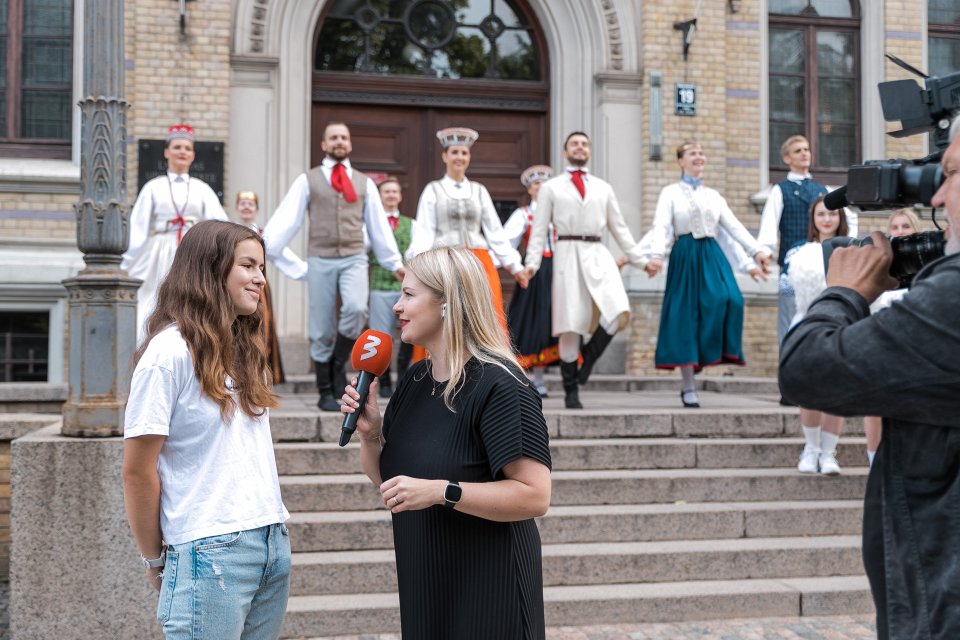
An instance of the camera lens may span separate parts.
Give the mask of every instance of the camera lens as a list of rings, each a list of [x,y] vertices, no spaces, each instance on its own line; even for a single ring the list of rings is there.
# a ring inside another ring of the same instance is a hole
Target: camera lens
[[[893,258],[890,270],[890,275],[899,280],[902,286],[907,286],[915,274],[928,264],[944,256],[946,242],[943,231],[928,231],[891,239]]]

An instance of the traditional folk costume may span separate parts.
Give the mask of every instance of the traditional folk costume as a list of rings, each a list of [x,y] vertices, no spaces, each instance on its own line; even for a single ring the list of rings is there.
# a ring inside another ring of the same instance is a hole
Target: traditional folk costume
[[[829,191],[827,187],[812,180],[810,174],[801,174],[791,171],[783,181],[772,186],[762,212],[758,241],[772,252],[778,249],[778,264],[780,268],[777,331],[778,343],[781,343],[796,313],[795,294],[789,283],[786,256],[789,251],[806,242],[811,208],[815,199]],[[857,236],[858,218],[854,212],[846,210],[846,217],[851,236]]]
[[[553,335],[551,324],[552,259],[555,243],[553,226],[549,225],[544,247],[541,267],[525,289],[517,287],[514,291],[508,311],[508,324],[513,344],[517,351],[520,364],[526,369],[541,368],[559,361],[558,340]],[[516,209],[504,225],[504,230],[513,247],[527,246],[533,226],[536,201]],[[552,177],[552,170],[546,165],[536,165],[525,170],[521,177],[521,183],[529,189],[535,182],[544,181]],[[546,392],[538,388],[542,396]]]
[[[685,175],[681,182],[669,185],[661,191],[652,227],[643,242],[651,257],[662,258],[672,242],[655,359],[656,368],[667,369],[691,367],[697,372],[704,366],[720,364],[745,364],[742,348],[742,333],[744,302],[728,260],[720,243],[737,242],[751,256],[767,252],[736,218],[718,191],[702,186],[702,180]]]
[[[369,257],[371,265],[370,274],[370,309],[369,328],[394,336],[397,332],[397,318],[393,308],[399,298],[403,284],[390,272],[382,267],[377,260],[375,255],[371,253]],[[412,220],[408,217],[400,215],[399,211],[385,213],[399,250],[401,254],[408,249],[411,239]],[[412,346],[396,340],[398,347],[398,379],[403,376],[409,364],[412,354]],[[379,380],[380,397],[390,397],[392,388],[391,374],[389,366]]]
[[[509,243],[489,193],[483,185],[466,179],[458,183],[447,175],[440,179],[428,183],[422,193],[418,204],[416,220],[413,226],[411,243],[406,253],[407,259],[437,247],[463,247],[468,249],[480,260],[491,289],[494,308],[506,333],[507,327],[503,309],[502,293],[498,271],[490,252],[513,275],[522,269],[522,263],[518,252]],[[444,149],[452,146],[471,146],[479,134],[473,130],[461,128],[449,128],[436,133]],[[414,361],[421,359],[425,353],[418,346],[414,352]]]
[[[145,322],[154,310],[158,289],[171,268],[174,256],[183,234],[195,223],[205,219],[229,220],[215,192],[204,182],[185,173],[178,175],[169,170],[165,175],[154,178],[146,183],[140,192],[129,215],[130,240],[120,266],[132,276],[143,281],[138,291],[137,310],[138,343],[145,335]],[[178,139],[194,141],[194,130],[186,125],[170,126],[166,135],[167,144]]]
[[[607,229],[633,265],[643,268],[647,261],[625,223],[612,187],[604,181],[589,174],[586,168],[570,167],[563,174],[547,181],[541,186],[525,261],[526,266],[537,272],[541,265],[550,224],[554,225],[557,241],[553,262],[552,299],[552,334],[560,338],[561,371],[566,395],[565,404],[570,408],[581,408],[578,397],[578,384],[586,383],[593,366],[616,332],[628,325],[630,305],[616,260],[602,242],[601,234]],[[592,337],[582,348],[583,366],[578,368],[577,353],[564,353],[564,334]]]
[[[380,264],[392,272],[402,267],[402,261],[381,203],[376,185],[368,176],[352,169],[349,159],[339,162],[328,156],[320,165],[297,177],[267,225],[264,234],[268,257],[274,260],[282,259],[283,251],[308,219],[308,261],[297,259],[296,279],[307,278],[309,299],[308,326],[311,357],[315,364],[320,408],[327,411],[339,411],[337,399],[342,394],[346,383],[344,368],[350,357],[353,344],[367,323],[369,293],[368,286],[368,260],[364,244],[366,235]],[[338,322],[336,303],[338,291],[341,299]]]

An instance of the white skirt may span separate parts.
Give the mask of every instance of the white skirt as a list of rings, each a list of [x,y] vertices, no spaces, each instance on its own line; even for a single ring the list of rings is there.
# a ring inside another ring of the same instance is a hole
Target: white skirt
[[[131,264],[128,272],[131,277],[143,280],[138,292],[137,307],[137,343],[140,344],[146,334],[145,327],[147,320],[155,308],[158,289],[171,268],[178,245],[177,232],[168,232],[151,236],[144,249]]]

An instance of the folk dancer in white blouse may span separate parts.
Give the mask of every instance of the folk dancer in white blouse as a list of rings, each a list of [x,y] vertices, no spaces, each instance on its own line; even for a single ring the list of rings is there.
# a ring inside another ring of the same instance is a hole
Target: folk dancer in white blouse
[[[427,183],[418,202],[416,219],[413,225],[411,241],[406,253],[407,259],[433,248],[449,246],[467,248],[479,259],[484,268],[491,290],[494,307],[505,333],[507,329],[503,308],[502,295],[498,272],[490,253],[520,282],[523,270],[519,253],[510,245],[488,191],[483,185],[465,178],[470,163],[472,146],[480,135],[473,129],[453,127],[438,131],[436,135],[443,149],[442,158],[447,171],[442,179]],[[426,352],[415,346],[413,361],[421,360]]]
[[[129,216],[130,240],[121,265],[130,275],[143,281],[138,291],[137,312],[138,343],[144,336],[143,322],[153,311],[159,286],[169,271],[177,248],[184,233],[195,223],[204,219],[228,220],[227,215],[214,191],[204,182],[188,175],[195,157],[193,128],[184,124],[168,127],[164,155],[168,165],[166,174],[149,180],[140,191]]]
[[[739,244],[755,262],[738,265],[753,277],[765,279],[771,252],[756,241],[737,219],[719,192],[702,185],[706,158],[699,143],[686,142],[677,148],[678,163],[682,171],[680,182],[669,185],[661,191],[652,228],[641,242],[651,259],[646,269],[651,277],[660,271],[668,248],[673,244],[664,295],[655,360],[656,367],[667,369],[680,368],[682,377],[681,398],[684,407],[695,408],[700,406],[693,374],[704,366],[720,364],[745,364],[742,348],[743,300],[727,257],[735,252],[734,243]]]
[[[633,265],[643,268],[647,261],[625,223],[612,187],[604,181],[590,174],[586,167],[591,155],[590,140],[584,132],[573,132],[565,140],[564,154],[568,167],[564,173],[544,182],[538,194],[534,225],[525,257],[526,275],[531,278],[540,267],[549,225],[553,223],[557,236],[552,293],[552,332],[558,339],[566,408],[581,408],[577,386],[586,382],[594,365],[615,334],[628,324],[630,313],[630,305],[617,262],[602,241],[601,234],[607,230]],[[583,364],[578,367],[577,361],[581,353],[581,337],[589,339],[582,348]]]
[[[353,149],[349,130],[344,123],[329,123],[324,130],[321,148],[326,155],[320,165],[297,177],[267,224],[263,236],[269,259],[276,261],[284,259],[284,250],[308,219],[308,261],[296,258],[296,271],[285,275],[307,280],[309,301],[308,324],[311,357],[314,362],[319,396],[318,407],[325,411],[339,411],[337,398],[342,396],[346,383],[344,370],[353,346],[367,322],[369,292],[367,255],[364,243],[368,239],[379,262],[399,279],[403,277],[402,260],[381,203],[376,184],[367,176],[351,167],[349,156]],[[338,290],[341,301],[338,321],[336,303]]]

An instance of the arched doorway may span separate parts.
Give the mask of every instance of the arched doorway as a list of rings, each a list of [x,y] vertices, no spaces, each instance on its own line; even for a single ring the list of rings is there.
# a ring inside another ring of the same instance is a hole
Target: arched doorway
[[[365,172],[398,175],[404,190],[403,214],[414,215],[417,199],[426,183],[443,175],[440,148],[433,133],[444,127],[457,125],[475,128],[482,136],[474,147],[469,176],[487,186],[503,218],[527,198],[518,178],[525,166],[549,161],[549,93],[546,45],[534,15],[524,3],[513,0],[333,0],[325,10],[315,29],[311,104],[311,163],[316,166],[323,156],[319,146],[325,122],[344,121],[351,127],[354,165]]]

